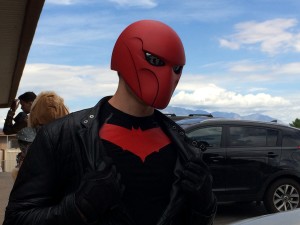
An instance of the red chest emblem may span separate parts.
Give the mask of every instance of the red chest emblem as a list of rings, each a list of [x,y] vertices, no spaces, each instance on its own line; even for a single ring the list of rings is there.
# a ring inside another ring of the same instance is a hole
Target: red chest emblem
[[[131,130],[116,125],[110,124],[104,124],[102,128],[100,129],[99,134],[101,138],[111,142],[120,147],[124,150],[127,150],[140,157],[143,162],[147,156],[154,152],[158,151],[163,147],[167,145],[171,142],[170,140],[164,133],[160,128],[155,128],[149,129],[144,131],[139,128],[137,129],[132,128]]]

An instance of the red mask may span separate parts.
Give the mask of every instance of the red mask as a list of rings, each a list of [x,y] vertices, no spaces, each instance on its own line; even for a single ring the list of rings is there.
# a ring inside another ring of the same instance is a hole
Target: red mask
[[[142,20],[129,25],[121,34],[115,44],[112,55],[111,64],[111,69],[119,72],[120,75],[135,94],[146,104],[153,107],[161,109],[165,108],[168,104],[180,78],[185,61],[185,55],[183,46],[181,40],[174,30],[165,24],[158,21],[150,20]]]

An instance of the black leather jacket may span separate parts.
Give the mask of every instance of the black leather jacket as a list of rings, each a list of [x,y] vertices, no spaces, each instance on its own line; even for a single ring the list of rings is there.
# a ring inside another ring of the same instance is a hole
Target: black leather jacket
[[[81,225],[85,224],[79,214],[74,202],[74,193],[77,189],[80,183],[82,176],[87,172],[96,168],[104,154],[98,132],[101,125],[98,118],[103,101],[108,101],[108,96],[99,102],[95,107],[69,114],[69,115],[43,127],[39,132],[30,148],[11,192],[8,205],[5,214],[4,225]],[[170,202],[157,225],[212,225],[215,214],[216,206],[210,215],[201,215],[191,212],[184,203],[185,199],[182,195],[178,186],[178,181],[175,181],[172,188]],[[183,130],[171,120],[158,111],[155,111],[156,116],[162,128],[175,144],[178,151],[178,159],[174,171],[175,175],[178,175],[178,171],[182,169],[182,164],[198,150],[184,141],[185,137]],[[130,220],[122,210],[117,210],[105,218],[98,224],[120,225],[131,224]]]

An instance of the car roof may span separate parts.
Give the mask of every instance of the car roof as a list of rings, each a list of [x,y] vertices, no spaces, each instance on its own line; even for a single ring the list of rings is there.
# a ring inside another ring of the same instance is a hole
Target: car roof
[[[231,225],[261,225],[265,224],[280,225],[299,225],[300,211],[300,209],[294,209],[296,210],[291,210],[283,212],[279,212],[274,214],[270,214],[256,217],[250,219],[246,219],[235,223],[231,223]]]
[[[170,118],[174,121],[184,120],[189,119],[201,118],[202,119],[213,118],[213,115],[211,114],[197,114],[181,115],[177,115],[173,113],[165,113],[164,115],[168,116]]]
[[[187,126],[191,125],[198,124],[203,121],[212,119],[214,118],[210,118],[202,116],[201,117],[189,118],[184,118],[176,121],[177,124]],[[216,119],[215,117],[214,119]]]
[[[267,126],[271,128],[278,128],[300,130],[300,129],[284,124],[276,123],[278,122],[270,122],[251,120],[232,119],[222,118],[215,118],[198,120],[197,121],[197,118],[193,119],[189,119],[177,121],[177,123],[185,129],[191,129],[197,126],[201,125],[201,126],[218,124],[216,125],[246,125]]]

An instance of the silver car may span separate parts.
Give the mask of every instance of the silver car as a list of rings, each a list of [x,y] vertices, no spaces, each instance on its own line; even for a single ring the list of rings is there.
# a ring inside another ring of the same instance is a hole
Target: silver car
[[[229,224],[232,225],[300,225],[300,209],[294,209],[296,210],[291,210],[283,212],[279,212],[274,214],[270,214],[256,217],[249,219],[244,220],[234,223]]]

